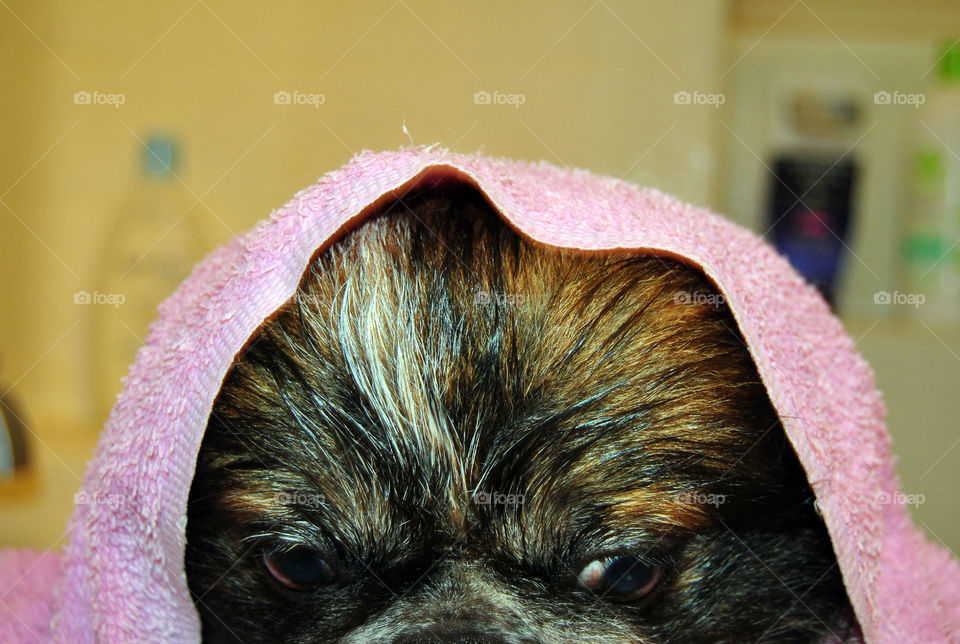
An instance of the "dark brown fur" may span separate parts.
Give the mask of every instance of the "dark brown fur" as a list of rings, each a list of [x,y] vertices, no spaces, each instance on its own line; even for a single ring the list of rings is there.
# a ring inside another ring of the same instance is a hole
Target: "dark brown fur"
[[[726,306],[700,272],[667,258],[555,250],[517,235],[470,187],[442,184],[404,197],[317,257],[294,298],[257,334],[238,357],[217,399],[198,461],[188,512],[187,574],[208,641],[361,642],[809,642],[840,629],[847,602],[834,555],[805,479]],[[599,555],[626,553],[664,571],[656,590],[636,602],[618,603],[576,585],[577,572]],[[337,570],[337,584],[307,592],[280,587],[264,568],[261,553],[292,542],[312,545]],[[522,495],[522,503],[481,505],[476,493]]]

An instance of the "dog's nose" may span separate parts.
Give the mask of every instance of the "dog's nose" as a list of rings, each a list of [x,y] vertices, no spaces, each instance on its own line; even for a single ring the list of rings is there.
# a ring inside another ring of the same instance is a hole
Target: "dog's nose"
[[[502,636],[469,627],[453,627],[433,626],[428,628],[402,634],[392,639],[392,644],[507,644],[508,640]]]

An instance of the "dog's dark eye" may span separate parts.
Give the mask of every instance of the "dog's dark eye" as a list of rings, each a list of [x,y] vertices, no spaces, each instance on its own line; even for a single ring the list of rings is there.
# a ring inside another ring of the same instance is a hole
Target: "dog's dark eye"
[[[328,585],[336,581],[336,576],[333,570],[316,549],[306,546],[299,545],[293,547],[264,554],[264,565],[273,577],[278,581],[288,587],[297,590],[308,590],[321,586]]]
[[[595,560],[586,565],[578,577],[578,583],[601,597],[615,601],[626,602],[638,599],[648,594],[653,590],[660,579],[662,571],[659,567],[646,563],[637,557],[630,555],[620,555]]]

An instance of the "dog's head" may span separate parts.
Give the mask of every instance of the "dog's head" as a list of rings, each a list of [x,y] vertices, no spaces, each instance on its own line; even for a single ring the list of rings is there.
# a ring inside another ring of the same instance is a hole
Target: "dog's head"
[[[847,602],[828,537],[812,505],[812,494],[722,297],[698,271],[669,258],[553,249],[517,235],[472,189],[444,186],[394,202],[379,216],[339,240],[314,260],[293,300],[262,327],[237,358],[214,405],[191,493],[188,516],[187,576],[208,640],[255,642],[622,642],[815,641],[835,627]]]

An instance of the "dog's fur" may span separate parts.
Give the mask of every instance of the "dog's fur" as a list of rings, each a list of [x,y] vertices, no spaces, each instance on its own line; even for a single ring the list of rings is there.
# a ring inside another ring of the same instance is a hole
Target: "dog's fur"
[[[408,194],[317,256],[292,301],[263,326],[238,356],[213,407],[189,501],[186,570],[207,641],[278,642],[813,642],[832,631],[840,636],[848,603],[828,537],[812,503],[812,493],[723,299],[699,271],[668,258],[554,249],[518,235],[471,187],[449,183]],[[634,601],[617,602],[577,584],[577,575],[589,562],[620,553],[663,575],[652,593]],[[264,565],[264,556],[297,543],[315,547],[336,575],[335,583],[299,592],[278,584]]]

